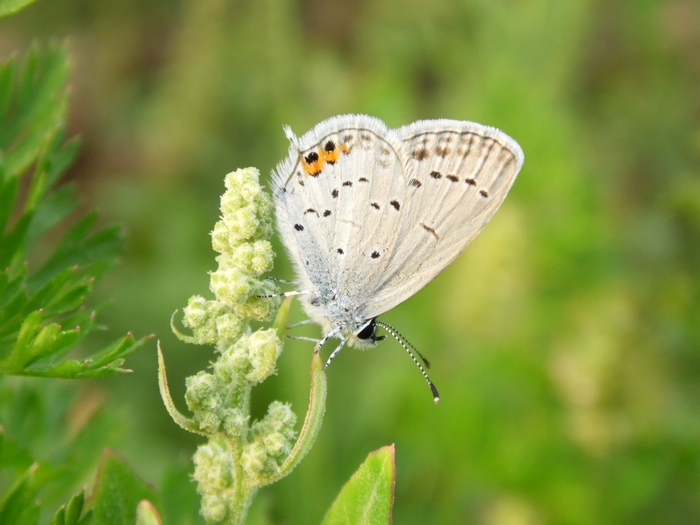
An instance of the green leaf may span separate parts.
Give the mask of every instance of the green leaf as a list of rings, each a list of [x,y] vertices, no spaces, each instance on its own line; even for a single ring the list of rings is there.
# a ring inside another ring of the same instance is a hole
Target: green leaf
[[[34,2],[34,0],[0,0],[0,17],[5,17],[16,13],[28,5]]]
[[[83,267],[99,261],[113,260],[122,253],[122,241],[121,230],[116,227],[108,227],[92,232],[97,216],[94,212],[81,219],[65,234],[53,255],[39,271],[31,279],[31,286],[41,286],[66,268],[77,266]]]
[[[12,91],[0,130],[0,148],[5,152],[2,161],[5,177],[20,177],[41,155],[64,125],[67,100],[66,84],[68,71],[67,55],[62,48],[42,50],[35,46],[28,54],[21,69],[12,67],[14,80],[10,87]],[[0,99],[7,98],[3,93]]]
[[[7,356],[0,361],[0,373],[8,375],[72,378],[102,377],[119,373],[130,372],[122,367],[125,358],[141,346],[150,336],[137,340],[129,334],[86,359],[78,360],[69,359],[57,362],[64,356],[92,329],[95,320],[87,316],[82,330],[80,325],[73,329],[62,330],[60,325],[54,323],[42,326],[43,316],[42,311],[38,310],[25,317],[16,343]]]
[[[84,514],[85,502],[84,489],[76,495],[73,496],[67,505],[63,505],[56,513],[53,520],[52,525],[89,525],[93,523],[93,509],[87,510]]]
[[[391,445],[382,448],[370,454],[365,461],[346,484],[324,518],[322,525],[386,525],[391,523],[395,480],[395,447]]]
[[[101,351],[80,360],[61,360],[97,327],[93,311],[83,307],[95,283],[123,252],[121,229],[112,226],[97,227],[97,214],[89,214],[74,221],[70,228],[60,227],[77,206],[74,187],[69,184],[56,189],[55,184],[76,156],[78,142],[65,140],[68,62],[65,50],[60,47],[45,49],[33,47],[23,61],[13,60],[0,65],[0,373],[64,378],[97,377],[128,371],[122,368],[124,358],[145,342],[128,335]],[[50,235],[55,227],[66,232],[51,236],[59,241],[53,251],[34,245]],[[45,261],[38,270],[33,270],[35,258]]]
[[[310,402],[304,422],[298,438],[291,452],[277,472],[260,482],[259,487],[276,482],[286,476],[297,466],[310,450],[313,445],[322,425],[326,405],[327,393],[327,379],[319,353],[313,353],[311,369],[311,383]],[[289,313],[288,307],[284,315]],[[279,331],[279,324],[276,322]]]
[[[160,346],[160,342],[158,342],[157,349],[159,376],[159,388],[162,399],[168,413],[176,424],[185,430],[205,436],[207,435],[199,430],[199,427],[195,421],[178,411],[170,395],[164,359]]]
[[[158,512],[151,502],[147,500],[142,500],[137,507],[137,512],[136,525],[162,525],[162,521]]]
[[[4,524],[21,525],[37,525],[40,512],[39,506],[35,503],[36,494],[36,490],[33,485],[35,474],[38,467],[36,464],[31,466],[25,473],[14,485],[5,497],[0,505],[0,523]]]
[[[136,476],[134,472],[113,453],[106,450],[102,457],[93,493],[90,501],[95,523],[100,524],[134,524],[137,516],[137,508],[141,500],[156,501],[156,493],[152,488]]]

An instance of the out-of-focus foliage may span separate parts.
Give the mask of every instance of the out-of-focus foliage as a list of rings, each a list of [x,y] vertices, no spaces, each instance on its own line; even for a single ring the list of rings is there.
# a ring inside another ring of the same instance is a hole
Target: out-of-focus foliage
[[[56,188],[57,182],[75,156],[76,143],[65,141],[64,132],[67,91],[67,62],[63,49],[41,50],[34,48],[22,63],[12,60],[0,65],[0,269],[0,360],[0,374],[71,378],[104,376],[126,371],[121,368],[125,357],[141,345],[130,334],[99,352],[79,360],[63,358],[95,329],[95,312],[83,306],[97,279],[113,264],[122,247],[119,228],[109,226],[93,232],[96,215],[90,214],[79,220],[65,232],[56,234],[56,230],[77,206],[72,184]],[[49,235],[59,238],[52,250],[46,250]]]
[[[33,525],[41,521],[40,499],[52,506],[70,496],[91,472],[100,449],[111,441],[105,434],[118,428],[98,415],[99,399],[75,401],[61,386],[13,378],[8,376],[38,376],[58,378],[101,377],[121,372],[124,358],[143,343],[128,335],[93,354],[76,359],[64,358],[96,328],[94,312],[83,308],[95,282],[112,265],[122,249],[119,228],[94,229],[95,214],[85,216],[69,228],[62,224],[78,205],[71,185],[57,187],[57,181],[75,156],[75,143],[64,141],[67,92],[67,59],[62,48],[42,49],[34,47],[21,62],[13,58],[0,64],[0,269],[0,390],[0,524]],[[106,505],[96,496],[84,514],[84,488],[55,514],[54,525],[88,524],[95,509],[97,516]],[[124,483],[120,493],[137,499],[130,510],[135,518],[137,501],[144,496]]]
[[[449,269],[417,296],[384,316],[428,356],[443,399],[436,408],[418,372],[399,347],[388,340],[369,353],[344,350],[329,370],[328,412],[316,446],[296,471],[278,485],[261,490],[252,513],[262,522],[319,523],[341,486],[370,450],[397,442],[396,523],[688,523],[700,521],[700,143],[700,5],[694,0],[619,2],[615,0],[506,0],[207,1],[39,2],[15,17],[0,21],[0,54],[27,47],[34,37],[66,37],[73,59],[71,129],[81,134],[85,145],[71,176],[112,217],[124,221],[129,231],[128,256],[100,291],[115,303],[104,315],[110,327],[157,333],[166,348],[178,348],[167,327],[170,315],[189,296],[202,290],[214,265],[208,233],[215,222],[222,177],[232,169],[253,165],[266,172],[287,153],[282,123],[302,133],[324,118],[346,112],[372,113],[394,127],[422,118],[465,118],[500,127],[521,143],[526,163],[507,200],[483,233]],[[185,463],[196,443],[170,423],[158,399],[154,355],[131,357],[136,374],[109,383],[111,406],[132,413],[133,428],[121,449],[144,477],[156,482],[175,457]],[[279,375],[257,402],[259,411],[273,399],[292,400],[295,408],[307,404],[310,344],[289,341],[279,363]],[[183,347],[167,357],[173,398],[183,398],[177,380],[204,367],[210,356]],[[181,507],[181,501],[163,503],[167,523],[196,523]],[[291,279],[291,271],[281,255],[275,276]]]
[[[0,18],[5,17],[18,12],[25,7],[35,0],[0,0]]]

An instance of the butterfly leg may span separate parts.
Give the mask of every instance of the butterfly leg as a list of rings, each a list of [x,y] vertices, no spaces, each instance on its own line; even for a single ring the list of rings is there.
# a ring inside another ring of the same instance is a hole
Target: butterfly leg
[[[287,335],[287,338],[295,340],[305,341],[308,342],[312,342],[316,344],[317,344],[321,341],[318,339],[301,336],[291,336]]]
[[[261,295],[256,296],[259,298],[265,298],[286,297],[309,294],[313,292],[306,290],[298,290],[296,291],[285,292],[277,294]]]
[[[328,359],[324,366],[324,370],[328,368],[333,360],[345,345],[346,343],[346,339],[341,336],[341,341],[331,354]]]
[[[269,276],[265,279],[277,282],[282,284],[295,285],[299,286],[299,283],[295,281],[290,281]]]
[[[294,324],[290,325],[287,326],[287,329],[290,329],[310,324],[314,324],[314,322],[312,320],[308,319],[307,320],[301,321]]]

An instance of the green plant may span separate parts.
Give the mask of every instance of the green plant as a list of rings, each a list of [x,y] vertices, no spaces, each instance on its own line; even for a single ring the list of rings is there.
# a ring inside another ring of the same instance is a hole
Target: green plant
[[[193,296],[184,310],[183,324],[193,332],[191,336],[183,335],[173,325],[173,330],[183,341],[214,346],[218,356],[210,372],[201,372],[188,378],[186,400],[193,417],[189,419],[176,409],[169,392],[163,356],[159,349],[160,387],[164,402],[173,420],[184,429],[208,438],[207,444],[200,445],[194,457],[195,469],[194,475],[202,501],[201,513],[209,523],[243,524],[257,489],[278,481],[290,473],[310,450],[322,423],[327,392],[326,378],[319,355],[314,353],[312,364],[312,384],[309,408],[298,438],[294,443],[296,417],[289,405],[276,401],[270,404],[267,414],[262,420],[251,421],[250,406],[252,388],[273,374],[282,348],[291,301],[290,296],[278,311],[273,328],[250,329],[250,320],[268,321],[279,303],[274,294],[276,289],[270,280],[261,280],[261,276],[271,270],[274,256],[269,239],[272,233],[272,205],[270,197],[260,186],[258,169],[248,168],[228,174],[225,179],[226,191],[221,199],[221,216],[212,233],[212,246],[218,253],[218,269],[211,274],[210,285],[216,299],[206,300],[200,296]],[[394,476],[393,449],[372,455],[341,494],[324,520],[325,524],[346,523],[385,524],[391,522]]]
[[[95,284],[115,262],[122,250],[121,231],[114,226],[96,227],[97,216],[93,213],[73,220],[78,202],[74,185],[58,183],[77,153],[77,141],[65,139],[68,63],[64,48],[32,48],[23,60],[13,59],[0,65],[0,422],[0,490],[4,495],[0,504],[0,523],[31,525],[39,521],[41,513],[36,497],[55,499],[76,486],[92,465],[87,465],[83,451],[99,449],[100,423],[83,425],[69,438],[63,422],[74,398],[60,386],[11,376],[72,379],[101,377],[128,372],[123,366],[126,357],[140,347],[147,338],[135,339],[131,333],[88,355],[67,357],[100,327],[96,322],[96,310],[86,305]],[[154,498],[119,460],[109,455],[103,458],[90,505],[85,504],[84,489],[58,510],[53,521],[58,525],[101,523],[99,516],[108,511],[114,493],[103,488],[114,480],[122,487],[121,497],[137,501]],[[19,2],[12,4],[0,3],[0,16],[20,8]],[[127,515],[136,515],[136,505],[125,507]],[[36,449],[41,449],[42,461],[35,461]]]

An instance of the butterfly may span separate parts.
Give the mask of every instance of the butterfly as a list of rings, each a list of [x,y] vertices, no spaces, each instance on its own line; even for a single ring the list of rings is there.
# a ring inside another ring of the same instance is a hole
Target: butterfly
[[[498,129],[471,122],[444,119],[419,121],[391,130],[379,119],[364,115],[340,115],[323,121],[299,138],[286,126],[285,132],[290,144],[288,156],[273,171],[273,190],[278,232],[292,261],[300,289],[296,292],[308,317],[322,327],[323,337],[316,343],[316,352],[332,337],[341,340],[326,362],[326,367],[345,345],[367,349],[385,337],[376,335],[378,325],[391,334],[413,358],[430,386],[436,403],[440,398],[436,388],[409,347],[421,355],[398,331],[376,318],[414,295],[444,270],[483,229],[505,198],[524,162],[524,153],[516,141]]]

